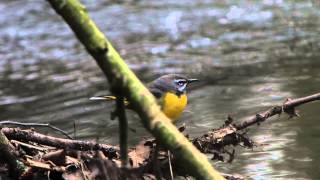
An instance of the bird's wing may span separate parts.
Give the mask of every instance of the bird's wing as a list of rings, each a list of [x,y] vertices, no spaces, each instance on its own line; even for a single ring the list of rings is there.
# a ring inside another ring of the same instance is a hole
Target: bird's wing
[[[154,88],[149,88],[149,91],[158,99],[160,99],[162,97],[163,93],[161,90]]]

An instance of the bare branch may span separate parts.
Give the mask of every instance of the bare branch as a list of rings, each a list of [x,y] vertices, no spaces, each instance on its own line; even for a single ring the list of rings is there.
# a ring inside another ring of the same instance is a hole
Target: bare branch
[[[115,151],[119,151],[117,147],[104,144],[100,144],[95,142],[89,141],[72,140],[68,139],[58,138],[38,133],[31,130],[23,130],[16,128],[2,128],[1,130],[5,135],[8,139],[12,139],[21,141],[26,142],[35,142],[41,144],[63,149],[71,149],[76,150],[89,151],[94,150],[92,151],[100,150],[104,152],[109,158],[115,156],[117,156]]]
[[[246,136],[246,132],[241,131],[253,125],[258,124],[262,122],[275,115],[279,115],[283,112],[287,113],[290,118],[298,115],[295,110],[295,107],[311,102],[315,101],[320,100],[320,93],[312,95],[300,98],[294,99],[288,99],[284,102],[282,106],[275,106],[271,108],[266,111],[259,113],[247,120],[239,123],[233,123],[234,121],[232,117],[228,117],[228,119],[225,123],[223,127],[208,132],[202,136],[192,140],[194,145],[203,152],[213,154],[214,158],[218,159],[223,160],[222,154],[227,154],[230,158],[228,159],[232,160],[234,156],[224,149],[228,145],[233,145],[235,146],[240,145],[251,148],[254,146],[254,142]]]
[[[256,124],[262,122],[271,117],[279,114],[279,116],[282,112],[286,112],[290,117],[296,116],[297,114],[294,108],[303,104],[311,102],[318,100],[320,100],[320,93],[319,93],[300,98],[294,99],[287,99],[282,106],[275,106],[268,110],[264,112],[260,113],[256,115],[252,118],[239,124],[234,125],[234,126],[237,130],[241,130],[246,128],[254,124]]]
[[[11,121],[2,121],[1,120],[0,125],[13,125],[25,127],[45,127],[50,128],[54,130],[59,132],[67,137],[67,138],[72,139],[74,139],[66,133],[66,132],[61,129],[51,125],[48,123],[42,124],[44,123],[26,123]]]

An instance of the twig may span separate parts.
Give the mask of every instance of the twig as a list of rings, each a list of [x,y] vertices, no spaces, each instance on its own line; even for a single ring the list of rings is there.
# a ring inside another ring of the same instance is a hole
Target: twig
[[[50,128],[59,132],[64,135],[70,139],[74,139],[66,133],[66,132],[61,129],[51,125],[48,123],[26,123],[11,121],[2,121],[1,120],[0,125],[14,125],[26,127],[45,127]]]
[[[312,95],[300,98],[294,99],[287,99],[283,105],[281,106],[275,106],[268,110],[264,112],[258,114],[252,118],[248,120],[238,124],[234,125],[234,126],[237,130],[241,130],[246,128],[254,124],[259,123],[275,115],[280,114],[283,112],[286,112],[291,117],[296,116],[297,114],[294,108],[303,104],[308,103],[314,101],[320,100],[320,93],[318,93]]]
[[[76,126],[76,121],[75,119],[73,123],[73,127],[74,133],[73,131],[74,135],[74,139],[77,139]]]
[[[66,170],[66,168],[62,166],[53,166],[47,163],[37,161],[27,158],[25,162],[25,164],[31,167],[33,167],[39,169],[48,170],[48,171],[65,172]]]
[[[297,107],[297,106],[307,103],[318,100],[320,100],[320,93],[318,93],[308,96],[300,98],[294,99],[288,101],[283,105],[284,107],[284,109]]]
[[[31,144],[22,142],[15,140],[11,140],[12,145],[13,144],[18,144],[16,145],[20,144],[19,145],[27,147],[31,149],[32,147],[32,149],[36,149],[36,150],[44,152],[44,151],[49,150],[47,148],[39,147],[40,146],[35,146]]]
[[[156,143],[154,147],[153,158],[152,156],[153,164],[154,164],[153,167],[154,174],[157,180],[160,179],[161,179],[162,176],[161,167],[158,157],[159,157],[160,147],[158,146],[160,146],[157,140],[156,139]]]
[[[236,174],[231,174],[221,173],[222,177],[223,176],[228,180],[243,180],[248,179],[240,175]]]
[[[120,136],[119,134],[120,148],[120,153],[121,165],[123,168],[127,167],[128,161],[128,155],[127,151],[128,147],[127,143],[128,129],[128,124],[125,113],[124,99],[123,96],[118,96],[116,100],[116,105],[117,105],[116,109],[116,113],[118,117],[119,121],[119,130]]]
[[[298,115],[295,110],[296,107],[301,105],[307,103],[315,101],[320,100],[320,93],[300,98],[294,99],[288,99],[284,102],[282,106],[275,106],[271,108],[266,111],[259,113],[247,120],[239,123],[233,123],[234,119],[229,116],[223,127],[211,131],[207,133],[200,137],[196,138],[192,140],[195,146],[201,151],[205,153],[211,153],[213,152],[220,157],[223,157],[219,154],[229,154],[223,148],[229,145],[237,146],[241,144],[245,147],[251,148],[254,146],[254,142],[250,139],[243,135],[246,134],[240,131],[243,130],[253,125],[258,124],[262,122],[275,115],[279,115],[283,112],[287,113],[290,118]],[[230,162],[233,158],[233,154],[229,152],[230,158]]]
[[[171,154],[169,150],[168,151],[168,159],[170,174],[171,180],[174,180],[172,167],[171,160]]]
[[[2,128],[1,130],[5,135],[8,139],[12,139],[24,142],[30,142],[28,141],[34,142],[45,145],[52,146],[57,148],[68,149],[87,151],[94,150],[92,151],[100,150],[104,152],[108,158],[117,157],[116,152],[118,149],[117,147],[104,144],[101,144],[90,141],[84,141],[58,138],[50,136],[35,132],[31,130],[23,130],[16,128]]]

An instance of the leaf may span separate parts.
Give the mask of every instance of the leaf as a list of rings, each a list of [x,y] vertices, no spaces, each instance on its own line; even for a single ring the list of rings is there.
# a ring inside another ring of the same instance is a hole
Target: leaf
[[[143,164],[145,160],[147,160],[150,155],[151,150],[150,147],[145,145],[145,141],[141,141],[128,155],[130,159],[130,163],[132,167],[138,167],[142,165],[140,164]]]

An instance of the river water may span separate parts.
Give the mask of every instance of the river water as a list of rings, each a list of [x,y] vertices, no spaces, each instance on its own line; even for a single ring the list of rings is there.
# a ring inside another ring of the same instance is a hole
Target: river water
[[[177,1],[94,1],[84,1],[92,18],[112,42],[129,65],[145,83],[163,74],[172,73],[183,73],[202,81],[193,87],[189,93],[189,104],[179,123],[185,123],[190,136],[198,136],[210,129],[221,126],[229,113],[239,121],[243,120],[274,105],[280,104],[288,97],[296,98],[319,92],[320,82],[320,34],[320,4],[316,1],[287,1],[283,0],[241,1],[191,1],[187,0]],[[1,0],[0,8],[0,120],[12,120],[16,121],[50,123],[81,139],[91,139],[113,144],[117,144],[118,126],[117,121],[110,121],[110,113],[114,108],[114,104],[89,101],[90,96],[108,94],[108,84],[96,64],[73,35],[68,27],[46,2],[37,0],[29,1]],[[288,119],[286,115],[274,118],[260,126],[253,126],[248,133],[260,145],[252,149],[236,148],[236,158],[231,164],[222,162],[212,162],[220,171],[245,175],[253,179],[320,179],[320,142],[319,103],[310,103],[299,108],[301,118]],[[133,145],[143,137],[149,136],[140,123],[138,117],[132,112],[128,112],[129,124],[137,132],[130,132],[130,144]],[[41,132],[56,133],[42,128]]]

